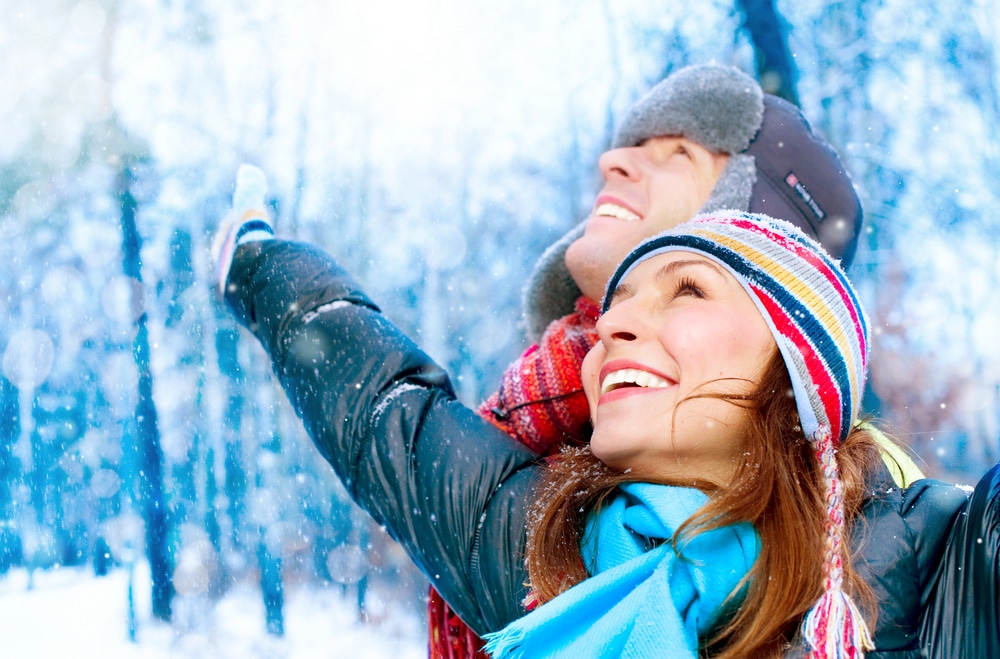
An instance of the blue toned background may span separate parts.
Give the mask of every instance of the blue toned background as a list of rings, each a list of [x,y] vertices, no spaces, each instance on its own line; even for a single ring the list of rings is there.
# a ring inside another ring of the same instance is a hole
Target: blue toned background
[[[82,656],[166,656],[422,656],[423,581],[394,544],[348,501],[275,386],[256,343],[234,325],[211,292],[208,243],[228,204],[238,163],[253,162],[268,172],[277,230],[324,246],[357,275],[378,303],[452,373],[463,400],[474,405],[497,384],[502,368],[524,348],[518,304],[525,274],[544,248],[588,213],[599,183],[595,165],[625,107],[666,73],[685,64],[716,60],[755,74],[759,56],[739,3],[602,0],[484,2],[480,0],[256,0],[243,3],[177,0],[0,0],[0,448],[0,629],[6,657],[69,651]],[[779,31],[794,58],[794,92],[806,114],[842,153],[864,202],[867,223],[852,273],[870,313],[873,333],[870,409],[878,411],[919,454],[929,475],[971,483],[1000,457],[1000,215],[1000,50],[1000,8],[995,0],[777,1]]]

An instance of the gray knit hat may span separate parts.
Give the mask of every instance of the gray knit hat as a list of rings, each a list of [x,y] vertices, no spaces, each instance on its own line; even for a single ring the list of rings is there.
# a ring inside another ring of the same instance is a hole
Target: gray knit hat
[[[814,131],[796,106],[763,92],[757,82],[734,67],[709,64],[686,67],[667,76],[628,110],[614,138],[612,148],[636,146],[650,138],[665,135],[682,135],[713,151],[732,155],[700,213],[731,209],[762,213],[794,223],[822,244],[846,269],[853,259],[862,221],[862,210],[851,179],[835,151],[823,137]],[[580,291],[563,262],[568,246],[584,233],[585,220],[547,249],[536,264],[525,289],[523,304],[528,339],[536,342],[552,320],[572,312]]]

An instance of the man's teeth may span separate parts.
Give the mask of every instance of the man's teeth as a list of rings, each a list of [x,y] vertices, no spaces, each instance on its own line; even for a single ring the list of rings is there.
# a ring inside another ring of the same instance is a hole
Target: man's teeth
[[[622,369],[611,373],[606,377],[602,384],[602,394],[611,390],[622,384],[633,384],[640,387],[647,388],[664,388],[668,387],[672,384],[663,378],[652,374],[648,372],[636,369]]]
[[[627,221],[637,221],[641,219],[639,215],[631,211],[616,204],[610,203],[602,203],[595,208],[594,215],[599,216],[608,216]]]

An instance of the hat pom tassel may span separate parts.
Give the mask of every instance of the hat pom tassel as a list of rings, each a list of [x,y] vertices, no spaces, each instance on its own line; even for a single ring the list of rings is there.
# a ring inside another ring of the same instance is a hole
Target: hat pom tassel
[[[810,649],[809,658],[814,659],[861,659],[866,651],[875,649],[863,617],[851,598],[840,589],[827,590],[805,618],[802,629],[804,638]]]

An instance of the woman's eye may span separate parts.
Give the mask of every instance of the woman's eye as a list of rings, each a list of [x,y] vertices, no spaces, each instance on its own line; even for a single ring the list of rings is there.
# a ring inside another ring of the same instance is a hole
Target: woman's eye
[[[705,296],[703,290],[699,287],[694,279],[684,277],[678,280],[674,288],[673,297],[676,298],[682,296],[691,296],[699,298],[704,298]]]

